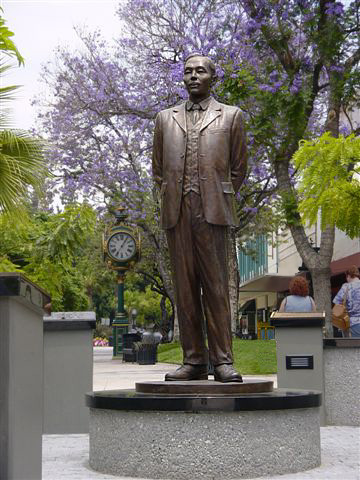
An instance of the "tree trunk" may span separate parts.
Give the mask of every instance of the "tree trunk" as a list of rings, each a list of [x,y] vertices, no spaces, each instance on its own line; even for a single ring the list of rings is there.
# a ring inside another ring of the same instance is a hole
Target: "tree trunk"
[[[333,331],[331,319],[331,288],[330,277],[331,275],[330,268],[326,269],[315,268],[313,269],[309,269],[311,274],[314,291],[314,297],[318,311],[325,311],[326,316],[325,319],[325,337],[333,337]]]
[[[321,240],[319,253],[314,251],[306,236],[305,231],[303,227],[290,227],[290,229],[297,249],[304,263],[310,272],[314,290],[314,298],[318,311],[325,311],[326,315],[325,324],[325,333],[326,337],[333,337],[331,317],[331,287],[330,282],[331,274],[330,265],[333,253],[333,249],[335,237],[335,227],[327,227],[321,234]]]
[[[165,232],[161,229],[158,240],[158,248],[156,254],[157,265],[167,293],[170,299],[172,305],[173,311],[173,340],[178,342],[179,338],[179,333],[178,318],[176,306],[175,292],[174,290],[172,278],[168,265],[167,256],[167,244]]]
[[[325,311],[326,315],[325,326],[325,333],[327,337],[333,336],[331,317],[331,297],[330,280],[331,276],[330,265],[332,259],[335,236],[335,227],[328,227],[321,232],[320,250],[316,253],[307,237],[304,227],[301,222],[300,216],[297,211],[297,202],[296,209],[293,215],[289,222],[289,227],[296,247],[299,254],[312,276],[314,291],[314,298],[318,311]],[[295,193],[291,185],[288,170],[288,162],[283,159],[278,161],[275,167],[278,185],[280,191],[285,192],[289,196],[293,195],[296,202]]]

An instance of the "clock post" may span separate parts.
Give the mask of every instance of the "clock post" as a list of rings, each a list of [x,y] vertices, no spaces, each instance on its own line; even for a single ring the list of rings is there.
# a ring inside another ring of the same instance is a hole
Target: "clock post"
[[[115,212],[115,223],[111,228],[106,230],[103,239],[103,244],[104,260],[109,268],[117,272],[117,311],[113,325],[113,358],[121,357],[123,350],[123,335],[128,332],[128,316],[125,307],[124,301],[125,279],[126,272],[135,265],[140,258],[140,236],[138,230],[133,228],[126,223],[127,214],[124,211],[124,207],[118,207]]]

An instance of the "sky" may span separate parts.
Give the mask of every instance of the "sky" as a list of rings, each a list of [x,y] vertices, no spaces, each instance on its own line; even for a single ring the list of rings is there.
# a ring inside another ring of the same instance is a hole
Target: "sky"
[[[43,87],[39,81],[41,65],[54,59],[54,50],[59,45],[75,48],[81,44],[74,30],[74,25],[87,26],[92,30],[100,29],[105,38],[110,39],[118,36],[120,27],[119,19],[115,14],[119,0],[0,0],[7,27],[15,34],[12,39],[25,60],[25,66],[15,67],[8,72],[2,85],[23,85],[15,94],[17,99],[11,103],[12,113],[12,127],[27,130],[34,126],[35,118],[35,109],[31,105],[31,99],[37,94],[41,94]]]

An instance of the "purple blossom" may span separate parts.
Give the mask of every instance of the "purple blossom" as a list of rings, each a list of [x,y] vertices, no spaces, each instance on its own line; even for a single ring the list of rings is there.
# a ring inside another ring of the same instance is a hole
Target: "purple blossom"
[[[258,212],[258,208],[256,207],[244,207],[244,211],[247,213],[257,214],[256,213]]]
[[[352,133],[351,128],[347,125],[343,123],[341,123],[339,127],[339,134],[343,135],[345,137],[351,134]]]
[[[342,73],[344,71],[344,67],[339,65],[335,66],[335,65],[331,66],[330,66],[329,70],[332,71],[339,73]]]
[[[342,2],[329,2],[325,4],[326,10],[326,14],[328,15],[335,16],[339,16],[344,14],[344,6]]]
[[[302,86],[302,79],[300,74],[296,74],[298,75],[295,75],[294,79],[289,89],[292,94],[295,94],[299,92]]]
[[[46,66],[44,78],[53,93],[51,99],[41,99],[39,118],[42,133],[52,141],[49,162],[55,172],[62,175],[62,180],[54,185],[67,201],[83,194],[99,203],[121,198],[138,219],[146,221],[154,215],[149,206],[152,201],[151,153],[154,118],[158,111],[180,102],[187,95],[182,83],[183,67],[181,62],[190,52],[199,51],[209,54],[218,66],[218,78],[237,79],[247,72],[255,82],[245,102],[239,98],[238,104],[243,110],[248,126],[248,140],[250,171],[244,185],[244,189],[250,189],[253,183],[260,184],[270,177],[272,156],[291,135],[289,123],[282,106],[291,103],[301,90],[306,95],[311,82],[314,66],[318,61],[318,51],[311,32],[315,25],[306,23],[318,19],[317,2],[306,0],[280,0],[272,3],[265,0],[218,1],[206,0],[190,2],[182,0],[123,0],[118,11],[122,24],[119,37],[113,45],[107,45],[97,33],[81,32],[86,49],[82,52],[72,52],[59,48],[56,55],[57,67]],[[294,78],[294,70],[285,70],[278,57],[266,42],[261,27],[268,26],[275,38],[279,33],[278,20],[286,33],[290,53],[299,69]],[[307,129],[316,135],[322,127],[326,102],[325,87],[316,100]],[[343,8],[340,2],[327,4],[327,15],[339,15]],[[320,84],[328,84],[330,71],[340,72],[338,65],[321,71]],[[258,131],[267,128],[268,135],[259,141]],[[256,214],[257,207],[247,207],[251,213]],[[251,3],[255,8],[255,14],[251,9]],[[258,124],[251,123],[254,117]]]
[[[276,70],[274,70],[270,73],[269,78],[271,82],[275,82],[277,81],[279,76],[279,72]]]

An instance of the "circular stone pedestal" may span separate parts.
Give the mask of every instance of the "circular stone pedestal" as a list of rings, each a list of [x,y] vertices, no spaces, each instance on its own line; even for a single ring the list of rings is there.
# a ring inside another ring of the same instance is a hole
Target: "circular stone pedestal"
[[[319,408],[321,401],[321,393],[300,390],[289,391],[279,389],[272,392],[222,395],[196,394],[147,394],[123,390],[87,393],[86,402],[90,409],[90,467],[100,472],[126,477],[137,477],[151,479],[229,479],[265,476],[303,471],[320,466],[320,435]]]
[[[162,381],[154,382],[146,382],[136,383],[135,387],[137,393],[156,395],[162,394],[171,395],[213,395],[225,395],[225,396],[237,394],[260,393],[273,391],[273,382],[264,380],[256,381],[245,381],[241,383],[234,382],[224,383],[208,380],[198,380],[194,381],[171,381],[166,382]]]

